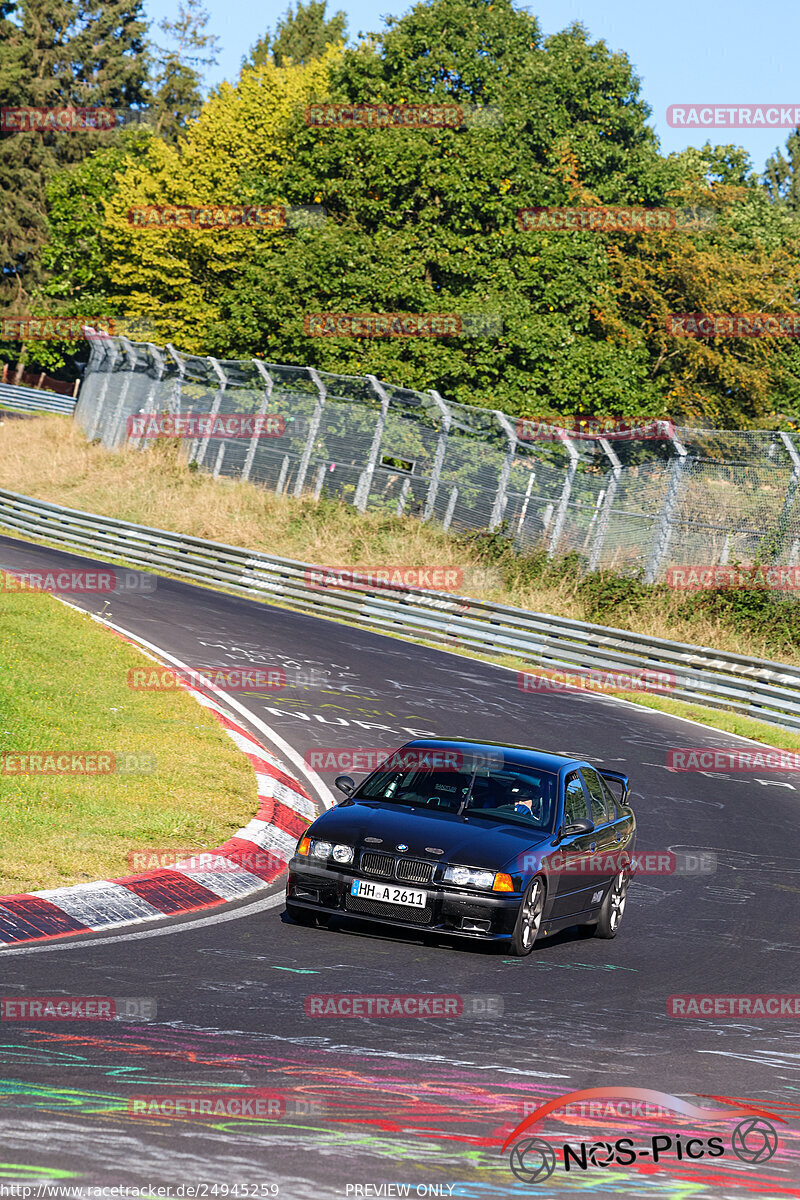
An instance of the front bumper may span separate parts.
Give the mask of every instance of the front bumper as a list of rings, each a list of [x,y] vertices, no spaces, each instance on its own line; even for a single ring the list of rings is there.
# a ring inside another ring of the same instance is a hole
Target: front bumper
[[[421,909],[351,896],[350,890],[353,880],[366,878],[362,873],[313,864],[308,859],[294,857],[289,864],[286,896],[287,904],[320,914],[345,916],[398,927],[428,931],[492,941],[508,939],[513,931],[521,901],[520,893],[482,893],[455,888],[438,883],[405,885],[424,891],[429,899],[426,907]]]

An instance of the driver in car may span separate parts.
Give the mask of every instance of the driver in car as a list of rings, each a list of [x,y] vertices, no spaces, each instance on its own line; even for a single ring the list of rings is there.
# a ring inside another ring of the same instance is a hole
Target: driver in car
[[[534,786],[523,781],[519,781],[511,788],[510,801],[516,814],[531,816],[535,820],[541,820],[542,798],[540,792]]]

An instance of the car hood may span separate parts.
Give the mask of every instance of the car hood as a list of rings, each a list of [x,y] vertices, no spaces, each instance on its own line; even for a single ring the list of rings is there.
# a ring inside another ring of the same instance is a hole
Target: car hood
[[[335,807],[318,818],[307,832],[309,836],[395,854],[398,844],[408,846],[408,856],[499,870],[527,850],[550,841],[550,835],[507,825],[493,825],[485,819],[459,817],[454,814],[429,812],[400,806],[356,802]],[[442,849],[444,854],[432,855],[428,847]],[[382,842],[365,842],[366,838],[380,838]]]

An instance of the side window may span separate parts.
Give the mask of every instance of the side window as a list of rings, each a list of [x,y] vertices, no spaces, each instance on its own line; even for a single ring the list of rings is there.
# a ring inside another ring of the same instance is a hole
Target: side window
[[[589,793],[591,805],[591,818],[596,826],[606,824],[609,819],[613,819],[613,808],[611,817],[607,816],[606,805],[606,798],[600,778],[593,768],[583,767],[581,771]]]
[[[580,820],[586,819],[588,815],[585,796],[579,775],[576,771],[565,779],[565,811],[564,822],[565,826]]]
[[[608,784],[604,778],[598,772],[598,777],[606,799],[606,806],[609,818],[612,821],[618,819],[621,815],[616,799]]]

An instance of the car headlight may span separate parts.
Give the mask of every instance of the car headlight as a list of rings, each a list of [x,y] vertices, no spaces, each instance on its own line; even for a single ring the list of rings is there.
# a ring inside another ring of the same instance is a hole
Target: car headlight
[[[333,844],[328,841],[303,838],[297,848],[297,853],[302,856],[308,856],[320,860],[333,859],[336,863],[344,865],[352,862],[354,857],[354,849],[346,844]]]
[[[448,866],[444,871],[444,880],[461,886],[468,886],[483,889],[492,889],[495,878],[495,873],[488,870],[458,866]]]

